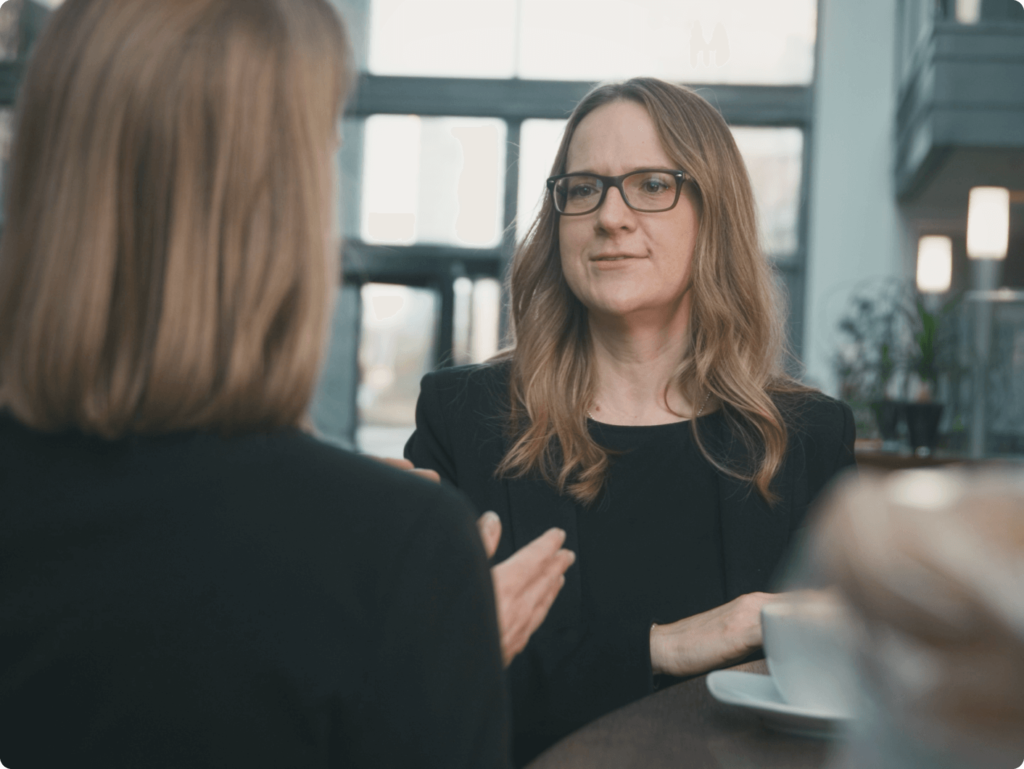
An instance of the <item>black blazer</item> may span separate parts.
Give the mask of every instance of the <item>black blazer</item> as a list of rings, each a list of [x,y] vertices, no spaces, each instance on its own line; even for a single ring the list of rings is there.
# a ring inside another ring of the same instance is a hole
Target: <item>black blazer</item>
[[[538,477],[511,481],[495,477],[495,469],[509,446],[503,432],[508,406],[508,363],[443,369],[423,377],[417,411],[417,430],[406,445],[405,456],[418,466],[432,469],[469,496],[479,513],[493,509],[502,520],[503,532],[495,560],[501,561],[554,525],[567,531],[566,548],[577,550],[576,504]],[[593,718],[653,691],[647,628],[597,627],[583,616],[579,569],[574,567],[566,573],[566,583],[543,624],[508,670],[513,709],[513,752],[519,765],[565,734]],[[767,589],[796,531],[804,522],[808,508],[827,482],[841,470],[853,464],[854,421],[849,407],[819,393],[778,400],[791,432],[786,460],[773,485],[782,502],[771,508],[749,484],[718,473],[727,599]],[[714,454],[743,461],[741,444],[728,430],[701,433]]]
[[[488,567],[470,509],[460,494],[317,441],[296,430],[226,438],[196,432],[109,442],[75,433],[41,435],[0,414],[0,761],[11,767],[275,768],[288,767],[504,767],[508,765],[507,705]]]

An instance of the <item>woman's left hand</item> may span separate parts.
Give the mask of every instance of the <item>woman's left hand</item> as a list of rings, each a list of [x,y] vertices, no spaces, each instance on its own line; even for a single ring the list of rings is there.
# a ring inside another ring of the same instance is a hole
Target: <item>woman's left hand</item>
[[[702,673],[738,662],[762,646],[760,611],[764,605],[780,599],[779,595],[764,593],[751,593],[743,595],[724,605],[670,624],[653,626],[650,635],[650,644],[652,671],[656,674],[667,674],[680,677]]]

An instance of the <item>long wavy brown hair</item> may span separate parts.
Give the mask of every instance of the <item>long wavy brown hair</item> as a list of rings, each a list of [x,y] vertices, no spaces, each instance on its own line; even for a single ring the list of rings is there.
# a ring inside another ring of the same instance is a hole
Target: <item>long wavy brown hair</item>
[[[21,90],[6,199],[6,225],[0,245],[0,408],[39,430],[76,429],[108,437],[198,428],[230,432],[301,424],[316,381],[337,273],[337,253],[331,231],[332,158],[340,110],[351,80],[348,43],[341,21],[326,0],[66,0],[50,19],[38,43]]]
[[[716,109],[691,89],[650,78],[641,78],[596,87],[579,103],[569,119],[552,168],[552,175],[564,173],[569,144],[579,123],[597,107],[623,99],[643,105],[651,117],[668,156],[693,179],[689,186],[700,220],[690,277],[691,310],[686,351],[675,372],[674,382],[691,403],[702,403],[710,392],[708,408],[720,407],[743,448],[725,455],[711,451],[701,436],[698,418],[689,421],[700,451],[724,473],[749,481],[769,503],[778,500],[770,485],[782,464],[788,441],[787,427],[777,402],[779,395],[810,390],[784,373],[785,340],[783,306],[772,269],[760,246],[754,200],[746,168],[728,126]],[[549,194],[513,259],[509,282],[513,347],[501,356],[511,362],[507,430],[512,444],[496,471],[500,476],[519,477],[538,472],[558,489],[587,505],[599,498],[611,462],[610,452],[592,439],[587,428],[587,411],[595,390],[588,311],[569,289],[561,269],[558,218]]]

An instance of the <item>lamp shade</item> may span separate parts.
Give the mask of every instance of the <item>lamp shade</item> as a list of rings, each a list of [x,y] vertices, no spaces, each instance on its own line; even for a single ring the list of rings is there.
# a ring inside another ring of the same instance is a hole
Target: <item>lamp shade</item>
[[[922,293],[944,293],[950,289],[952,273],[952,243],[950,238],[945,236],[928,235],[920,238],[918,245],[916,280],[918,290]]]
[[[955,7],[955,16],[958,23],[965,24],[975,24],[979,21],[981,10],[981,0],[956,0]]]
[[[996,187],[975,187],[970,190],[969,198],[967,232],[967,248],[968,256],[973,259],[982,259],[1003,260],[1007,255],[1009,236],[1010,193],[1008,189]]]

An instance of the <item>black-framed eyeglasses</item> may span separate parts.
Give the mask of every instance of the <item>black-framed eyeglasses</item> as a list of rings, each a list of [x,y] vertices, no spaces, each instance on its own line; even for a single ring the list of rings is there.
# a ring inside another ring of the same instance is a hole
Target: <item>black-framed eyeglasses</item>
[[[663,169],[642,169],[618,176],[605,176],[588,173],[572,173],[547,178],[547,186],[551,193],[556,211],[563,215],[581,215],[593,212],[602,205],[608,190],[612,187],[617,188],[628,207],[639,212],[651,213],[667,211],[676,206],[683,185],[690,177],[684,171]]]

